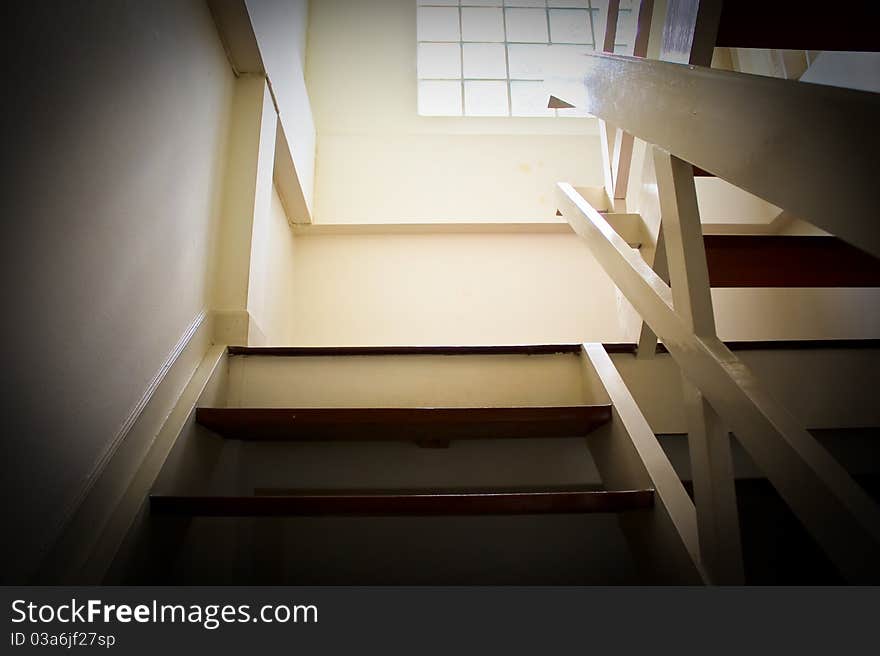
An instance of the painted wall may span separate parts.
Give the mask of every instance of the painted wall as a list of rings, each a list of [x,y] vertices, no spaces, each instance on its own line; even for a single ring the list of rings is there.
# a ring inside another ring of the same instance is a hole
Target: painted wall
[[[294,237],[277,191],[273,186],[269,212],[255,214],[254,218],[248,296],[248,310],[256,327],[249,335],[251,344],[256,345],[283,343],[289,334],[290,313],[287,304],[293,296],[293,289],[296,278],[294,263],[297,259],[294,249]]]
[[[19,39],[7,42],[7,86],[3,142],[2,211],[3,222],[4,343],[15,346],[7,350],[2,414],[3,514],[3,579],[22,580],[50,540],[176,343],[207,304],[208,283],[233,77],[206,4],[199,0],[157,0],[146,4],[107,1],[83,3],[19,3],[6,9]]]
[[[357,345],[546,343],[588,341],[636,341],[640,324],[638,317],[598,265],[583,242],[571,233],[522,233],[446,234],[436,231],[423,234],[364,234],[296,236],[291,296],[286,298],[288,330],[282,343],[301,345]],[[876,337],[880,332],[880,289],[719,289],[713,291],[719,335],[727,340]]]
[[[581,241],[569,234],[433,234],[417,235],[353,235],[297,237],[293,295],[290,305],[290,343],[308,345],[385,344],[482,344],[575,342],[584,338],[613,341],[636,329],[627,305]]]
[[[411,0],[338,0],[310,3],[307,67],[307,82],[318,136],[315,197],[315,222],[400,222],[420,220],[546,219],[554,216],[553,189],[559,179],[585,186],[602,184],[601,161],[596,124],[594,119],[480,118],[418,117],[416,106],[416,3]]]

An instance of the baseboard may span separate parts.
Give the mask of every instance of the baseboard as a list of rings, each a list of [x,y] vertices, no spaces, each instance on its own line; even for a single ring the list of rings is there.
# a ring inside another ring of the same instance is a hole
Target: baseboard
[[[56,533],[59,537],[48,551],[34,577],[35,583],[48,584],[77,583],[98,583],[93,577],[83,575],[85,566],[100,545],[106,552],[107,532],[118,533],[118,527],[108,527],[120,504],[163,432],[171,428],[169,423],[215,341],[215,321],[211,314],[202,311],[191,323],[171,352],[105,452],[95,465],[81,492],[70,505],[64,522]],[[214,348],[221,353],[225,344]]]

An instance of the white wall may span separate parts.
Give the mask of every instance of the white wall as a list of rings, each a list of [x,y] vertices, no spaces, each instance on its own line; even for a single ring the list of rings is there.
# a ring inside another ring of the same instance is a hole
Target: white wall
[[[293,295],[290,305],[290,343],[303,345],[398,344],[484,344],[576,342],[581,339],[614,341],[636,328],[626,305],[581,241],[570,234],[531,234],[350,235],[297,237]]]
[[[276,302],[286,307],[288,329],[281,343],[300,345],[373,345],[552,343],[587,341],[636,341],[640,324],[638,316],[597,264],[584,243],[572,233],[442,233],[441,229],[420,234],[314,234],[296,237],[291,294]],[[726,340],[744,340],[876,337],[880,332],[880,289],[716,289],[713,293],[719,335]]]
[[[256,345],[285,343],[289,333],[290,312],[287,306],[291,302],[296,274],[294,270],[295,255],[293,234],[277,191],[273,187],[270,211],[264,214],[258,213],[254,217],[249,288],[248,293],[248,310],[257,329],[249,335],[251,343]]]
[[[601,160],[595,119],[487,118],[418,117],[416,102],[416,3],[411,0],[336,0],[311,2],[309,16],[307,82],[318,135],[315,205],[315,222],[399,222],[416,220],[481,219],[546,219],[554,216],[553,190],[556,182],[563,179],[582,186],[602,185]]]
[[[10,134],[3,134],[3,220],[4,342],[9,345],[3,399],[3,473],[4,579],[23,580],[92,472],[182,334],[205,307],[233,76],[204,1],[158,0],[145,4],[105,1],[85,3],[22,3],[25,9],[8,18],[15,26],[17,41],[8,41],[5,112],[12,120]]]

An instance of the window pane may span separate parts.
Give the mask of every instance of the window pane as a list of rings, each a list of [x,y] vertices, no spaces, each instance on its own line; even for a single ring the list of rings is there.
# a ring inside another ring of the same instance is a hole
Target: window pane
[[[592,44],[593,42],[590,27],[590,20],[589,11],[576,9],[555,9],[549,11],[551,40],[555,43]]]
[[[464,41],[503,42],[505,38],[502,10],[497,8],[462,8],[462,37]]]
[[[469,78],[486,78],[503,79],[507,78],[507,71],[505,57],[505,46],[501,44],[464,44],[464,77]]]
[[[548,43],[548,36],[546,11],[542,9],[525,9],[506,9],[507,35],[508,41],[515,42],[525,42]]]
[[[418,40],[425,41],[460,41],[459,12],[458,8],[434,7],[420,7],[418,11]]]
[[[419,81],[418,104],[419,114],[425,116],[460,116],[462,112],[461,103],[461,83],[456,81]]]
[[[531,45],[517,44],[512,44],[507,47],[509,54],[510,79],[531,79],[540,80],[545,78],[547,74],[545,63],[548,58],[549,46],[542,44]]]
[[[465,86],[465,114],[469,116],[508,116],[508,106],[507,83],[499,81],[466,81]]]
[[[588,56],[592,51],[592,46],[570,45],[560,45],[554,44],[548,47],[545,59],[545,71],[549,74],[545,77],[565,78],[582,82],[588,60]]]
[[[556,44],[550,45],[512,44],[509,47],[510,79],[530,79],[539,80],[556,78],[580,80],[584,75],[587,62],[587,55],[592,52],[592,46]]]
[[[418,47],[418,78],[461,78],[461,54],[459,45],[450,43],[421,43]]]
[[[511,81],[512,116],[553,116],[553,110],[547,108],[549,94],[542,83],[537,81]]]
[[[417,0],[418,111],[423,116],[584,116],[586,107],[583,77],[587,61],[585,55],[594,49],[594,26],[607,12],[607,0]],[[622,48],[622,39],[629,36],[625,22],[634,12],[621,11],[617,47]],[[573,104],[574,108],[555,110],[546,107],[550,94]],[[620,0],[621,9],[636,4],[629,0]]]

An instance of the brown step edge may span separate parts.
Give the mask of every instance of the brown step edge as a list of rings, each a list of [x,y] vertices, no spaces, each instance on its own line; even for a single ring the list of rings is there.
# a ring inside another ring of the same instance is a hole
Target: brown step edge
[[[445,493],[421,492],[391,493],[371,493],[367,491],[299,494],[272,496],[192,496],[150,495],[150,512],[156,515],[230,517],[357,516],[431,516],[613,513],[651,509],[654,503],[654,491],[650,489],[619,491],[587,491],[467,492]]]
[[[612,413],[610,404],[572,406],[471,408],[198,408],[195,415],[198,423],[228,438],[256,441],[409,441],[424,442],[467,439],[561,437],[583,436],[611,420]]]
[[[880,287],[880,259],[835,237],[827,236],[755,235],[719,235],[704,235],[705,250],[711,288],[832,287]]]
[[[228,346],[228,355],[233,356],[264,356],[285,357],[399,355],[533,355],[578,354],[582,351],[582,344],[570,344],[502,346],[377,346],[270,347]],[[843,349],[880,348],[880,339],[867,338],[845,339],[832,339],[726,341],[725,345],[732,351],[749,350]],[[610,342],[602,344],[609,353],[636,353],[636,344],[632,342]]]
[[[228,346],[228,355],[256,355],[294,357],[299,356],[354,356],[421,355],[542,355],[579,354],[582,348],[580,344],[533,344],[529,345],[473,345],[451,346],[447,345],[417,346],[310,346],[303,347],[287,346],[252,347],[246,346]]]
[[[768,340],[730,341],[724,342],[725,346],[732,351],[775,350],[785,351],[794,350],[810,350],[841,349],[852,350],[880,348],[880,339],[867,338],[863,339],[833,339]],[[607,343],[603,345],[608,354],[635,354],[637,350],[637,343]],[[669,353],[664,344],[660,343],[656,347],[656,352],[662,354]]]
[[[848,3],[845,8],[834,9],[831,5],[813,8],[799,0],[775,0],[763,3],[758,8],[752,3],[731,0],[722,4],[715,43],[715,47],[730,47],[787,50],[823,50],[869,52],[880,52],[880,40],[877,33],[877,24],[880,19],[880,8],[875,1]]]

